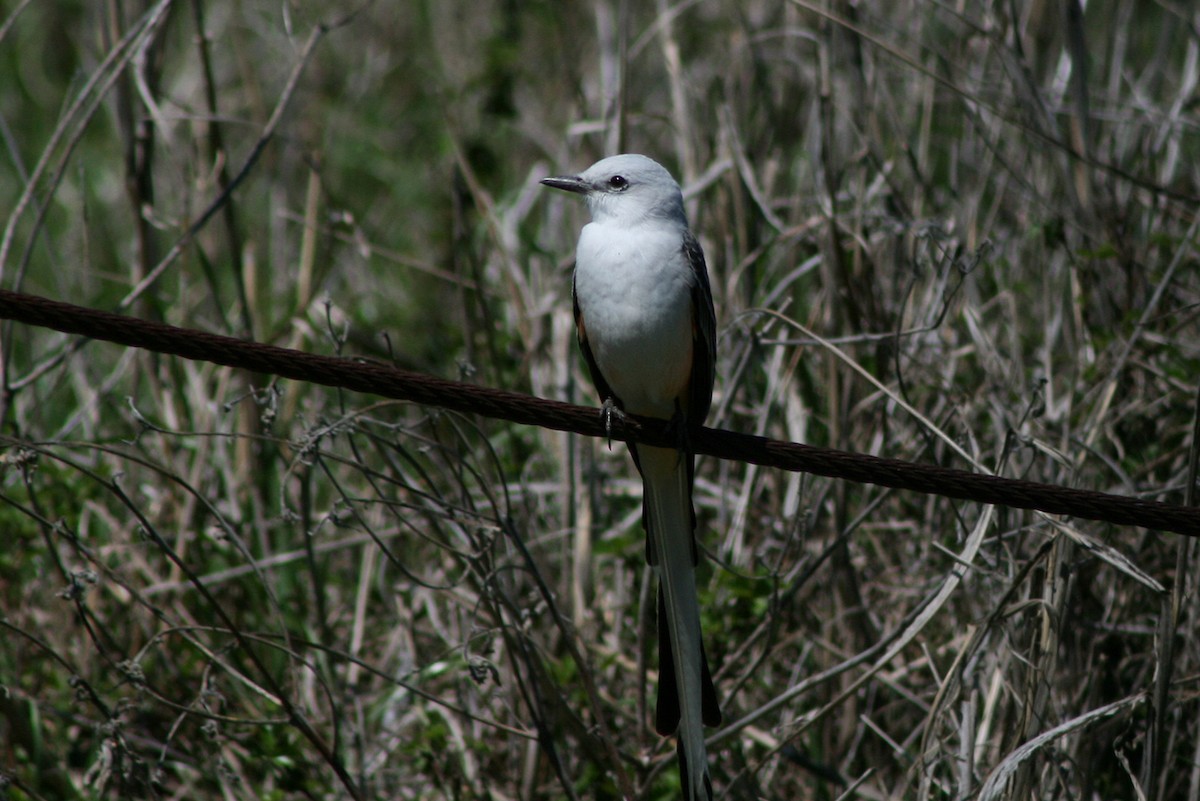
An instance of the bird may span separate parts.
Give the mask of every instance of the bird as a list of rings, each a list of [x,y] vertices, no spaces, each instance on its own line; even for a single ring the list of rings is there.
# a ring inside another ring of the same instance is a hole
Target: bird
[[[572,287],[577,339],[611,431],[611,415],[632,414],[669,420],[679,447],[660,448],[629,442],[628,448],[644,482],[643,521],[647,536],[647,560],[658,577],[659,684],[654,725],[661,736],[675,735],[685,800],[712,801],[712,789],[703,730],[721,723],[721,711],[703,643],[695,574],[699,553],[695,537],[696,518],[692,501],[694,454],[688,446],[688,434],[702,426],[710,408],[715,377],[715,311],[703,250],[689,227],[680,187],[668,170],[646,155],[624,154],[604,158],[579,174],[543,178],[542,185],[584,196],[591,218],[579,234]]]

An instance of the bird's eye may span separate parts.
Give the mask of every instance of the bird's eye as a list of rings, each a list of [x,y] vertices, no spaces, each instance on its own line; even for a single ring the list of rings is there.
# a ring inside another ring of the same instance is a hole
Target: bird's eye
[[[628,182],[626,178],[620,175],[614,175],[608,181],[610,188],[617,190],[623,190],[628,186]]]

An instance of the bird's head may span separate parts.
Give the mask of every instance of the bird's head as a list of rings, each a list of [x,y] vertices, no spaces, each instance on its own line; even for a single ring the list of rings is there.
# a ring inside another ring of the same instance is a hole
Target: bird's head
[[[680,187],[665,168],[646,156],[635,154],[622,154],[602,159],[578,175],[543,178],[541,183],[550,187],[584,195],[594,222],[611,221],[632,224],[651,218],[676,221],[686,226],[686,220]]]

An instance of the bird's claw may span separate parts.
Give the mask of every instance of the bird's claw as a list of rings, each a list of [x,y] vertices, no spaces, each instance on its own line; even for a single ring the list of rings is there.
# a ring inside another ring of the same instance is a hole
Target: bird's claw
[[[622,409],[617,406],[613,398],[610,397],[605,399],[601,407],[600,412],[605,421],[605,427],[608,446],[611,451],[612,443],[612,417],[615,414],[619,421],[624,423],[626,416]]]

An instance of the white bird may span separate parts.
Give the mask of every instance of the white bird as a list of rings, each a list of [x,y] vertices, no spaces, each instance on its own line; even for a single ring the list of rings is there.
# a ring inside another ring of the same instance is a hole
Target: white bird
[[[720,725],[721,714],[703,646],[695,576],[698,554],[692,498],[694,455],[686,449],[687,431],[701,426],[710,408],[714,380],[715,318],[711,291],[702,248],[689,229],[680,188],[665,168],[643,155],[623,154],[601,160],[579,175],[545,178],[544,185],[584,195],[593,220],[579,234],[573,283],[574,309],[579,344],[605,409],[671,420],[680,435],[681,449],[628,444],[644,483],[643,521],[647,532],[647,558],[659,577],[660,672],[655,727],[661,735],[676,734],[682,782],[688,801],[713,798],[702,727]]]

